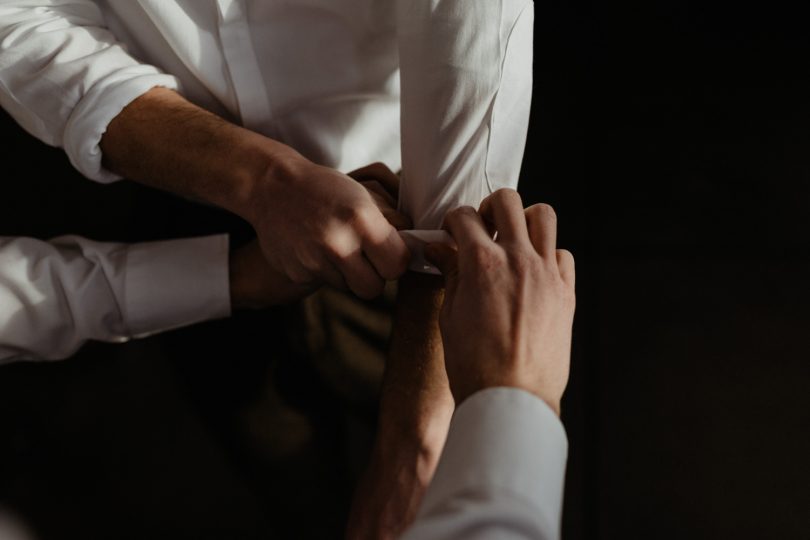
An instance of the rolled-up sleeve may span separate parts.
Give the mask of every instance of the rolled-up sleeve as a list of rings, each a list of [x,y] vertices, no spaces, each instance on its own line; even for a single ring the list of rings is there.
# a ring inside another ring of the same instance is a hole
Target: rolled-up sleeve
[[[69,356],[88,340],[119,342],[211,319],[230,315],[230,302],[227,235],[205,237],[135,244],[101,243],[74,236],[59,237],[47,242],[30,238],[0,238],[0,364],[17,360],[60,359]]]
[[[401,210],[412,218],[416,229],[438,229],[447,210],[462,205],[477,206],[486,195],[502,187],[516,188],[525,145],[531,100],[532,76],[533,4],[531,0],[400,0],[397,9],[401,75],[403,177],[400,194]]]
[[[157,86],[179,89],[179,82],[175,77],[162,73],[157,67],[137,62],[105,27],[102,13],[94,2],[87,0],[28,0],[0,1],[0,105],[27,131],[47,144],[64,148],[72,164],[86,177],[101,182],[114,182],[119,176],[103,168],[99,143],[109,123],[125,106],[150,89]]]

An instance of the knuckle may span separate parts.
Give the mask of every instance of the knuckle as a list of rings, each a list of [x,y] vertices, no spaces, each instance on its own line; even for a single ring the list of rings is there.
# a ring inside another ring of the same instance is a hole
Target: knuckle
[[[574,271],[576,263],[574,255],[568,250],[564,249],[558,249],[558,257],[560,260],[561,264],[565,264],[569,267],[571,271]]]
[[[554,208],[550,205],[546,203],[539,203],[532,206],[527,209],[527,212],[540,219],[544,221],[556,221],[557,217]]]
[[[384,191],[383,185],[377,180],[365,180],[360,182],[373,196],[379,191]]]
[[[349,222],[358,230],[371,230],[377,216],[381,216],[381,213],[371,197],[370,196],[368,202],[365,204],[358,205],[354,208]]]
[[[476,211],[473,207],[464,205],[456,208],[450,211],[447,215],[445,219],[446,222],[452,222],[457,221],[465,216],[470,216],[478,213]]]
[[[369,167],[369,168],[385,172],[391,172],[389,168],[385,163],[378,161],[377,162],[373,162]]]
[[[510,265],[515,273],[520,276],[527,276],[537,274],[540,270],[541,261],[539,257],[534,253],[529,252],[525,250],[515,250],[510,252]]]
[[[513,189],[509,188],[500,188],[494,192],[492,196],[496,199],[504,201],[516,201],[522,204],[522,200],[518,192]]]
[[[522,200],[519,194],[514,189],[508,188],[499,188],[484,199],[479,207],[483,210],[495,206],[501,207],[506,206],[518,205],[522,207]]]
[[[330,237],[322,240],[319,245],[320,249],[324,254],[328,260],[339,263],[347,259],[350,254],[350,247],[347,242],[343,240],[347,235],[333,235]]]
[[[560,257],[563,259],[569,260],[572,263],[576,261],[572,252],[564,248],[558,248],[557,251]]]
[[[371,212],[371,208],[377,208],[371,195],[367,193],[368,199],[362,203],[344,207],[339,212],[339,218],[341,222],[356,230],[365,228],[370,220]]]
[[[484,244],[477,244],[469,249],[469,256],[475,266],[481,269],[489,269],[496,265],[498,261],[498,254],[494,248]]]

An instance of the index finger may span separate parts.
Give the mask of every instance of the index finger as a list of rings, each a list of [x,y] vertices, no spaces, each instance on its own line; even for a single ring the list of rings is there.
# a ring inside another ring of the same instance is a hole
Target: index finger
[[[348,173],[349,176],[361,183],[365,181],[377,181],[391,196],[396,197],[398,196],[400,180],[399,176],[395,173],[386,165],[380,162],[376,162]]]
[[[378,216],[366,225],[362,233],[362,248],[364,253],[381,277],[387,280],[397,279],[407,270],[407,266],[410,259],[410,252],[395,228],[385,219],[381,213],[377,212]]]

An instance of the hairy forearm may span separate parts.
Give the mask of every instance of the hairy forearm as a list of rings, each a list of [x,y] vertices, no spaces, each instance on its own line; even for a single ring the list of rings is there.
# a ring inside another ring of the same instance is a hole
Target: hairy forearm
[[[255,180],[273,166],[282,167],[286,160],[300,156],[289,147],[231,123],[191,103],[175,92],[164,88],[154,88],[128,105],[109,125],[101,143],[105,167],[134,181],[222,207],[246,218],[249,211]]]
[[[393,331],[383,382],[378,433],[369,466],[358,488],[348,526],[347,538],[396,538],[414,519],[424,492],[431,480],[445,441],[454,406],[444,366],[443,350],[438,324],[438,315],[443,299],[441,281],[434,276],[408,273],[400,279]]]
[[[440,452],[453,408],[453,400],[449,388],[444,363],[442,344],[438,322],[438,316],[444,294],[440,278],[426,274],[408,273],[400,279],[393,331],[382,389],[380,433],[383,438],[400,439],[406,437],[422,446],[424,450],[430,453]]]

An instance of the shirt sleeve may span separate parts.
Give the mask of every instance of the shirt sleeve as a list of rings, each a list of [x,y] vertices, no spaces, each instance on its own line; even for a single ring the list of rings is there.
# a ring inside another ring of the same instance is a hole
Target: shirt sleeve
[[[397,17],[401,75],[401,120],[403,175],[400,191],[400,209],[413,220],[415,230],[439,229],[447,211],[462,205],[477,206],[488,194],[502,187],[516,188],[526,141],[532,90],[533,2],[529,0],[402,0],[398,2]]]
[[[135,244],[100,243],[73,236],[58,237],[48,242],[28,238],[0,237],[0,364],[18,360],[61,359],[71,355],[87,340],[119,342],[210,319],[225,317],[231,313],[228,271],[228,235],[218,236]]]
[[[537,539],[550,540],[559,538],[564,479],[567,456],[567,439],[561,423],[554,412],[539,398],[527,392],[511,388],[493,388],[477,392],[460,405],[454,415],[443,452],[434,477],[426,492],[415,522],[402,538],[406,540],[468,540]]]
[[[143,64],[134,59],[105,27],[102,14],[95,2],[87,0],[0,0],[0,105],[27,131],[47,144],[64,148],[72,164],[86,177],[101,182],[110,182],[121,178],[102,167],[99,143],[110,121],[129,103],[153,87],[162,86],[178,90],[180,82],[174,77],[160,72],[156,67]]]

